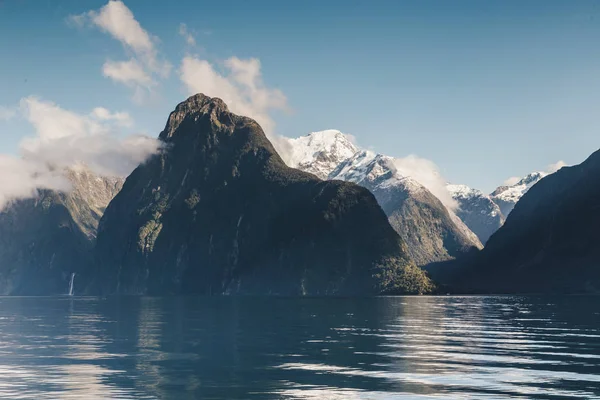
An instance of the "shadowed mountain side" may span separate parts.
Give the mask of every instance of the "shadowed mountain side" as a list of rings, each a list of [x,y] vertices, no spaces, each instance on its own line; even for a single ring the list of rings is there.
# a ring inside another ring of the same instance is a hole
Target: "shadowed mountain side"
[[[96,253],[98,262],[91,291],[105,293],[159,294],[232,294],[315,295],[401,293],[423,293],[431,290],[431,284],[423,271],[416,267],[407,255],[406,246],[389,224],[385,215],[370,192],[354,184],[342,182],[323,182],[313,175],[286,166],[255,120],[231,114],[222,100],[198,94],[179,104],[172,114],[159,138],[167,144],[164,151],[136,169],[127,179],[122,190],[109,205],[100,224]]]
[[[600,218],[600,152],[596,152],[578,166],[563,168],[551,175],[545,177],[529,189],[516,205],[503,226],[492,236],[483,250],[460,262],[430,267],[431,274],[440,281],[451,286],[454,291],[467,291],[507,293],[553,292],[558,293],[596,293],[600,291]]]

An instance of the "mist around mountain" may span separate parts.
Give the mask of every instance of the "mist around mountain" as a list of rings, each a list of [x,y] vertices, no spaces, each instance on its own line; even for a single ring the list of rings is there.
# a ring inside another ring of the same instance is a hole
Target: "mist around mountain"
[[[69,191],[39,190],[33,198],[16,200],[12,202],[0,212],[0,295],[34,295],[67,294],[71,275],[83,272],[89,267],[92,261],[91,252],[95,242],[98,224],[107,205],[122,187],[123,179],[115,177],[102,177],[93,173],[84,166],[80,165],[64,171],[63,175],[71,186]]]

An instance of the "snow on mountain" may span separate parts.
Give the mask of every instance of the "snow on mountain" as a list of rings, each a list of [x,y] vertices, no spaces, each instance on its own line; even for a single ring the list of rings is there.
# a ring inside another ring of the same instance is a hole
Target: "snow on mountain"
[[[381,188],[387,188],[395,186],[401,186],[406,190],[414,193],[422,190],[426,190],[425,187],[412,178],[400,175],[395,167],[393,158],[379,154],[366,150],[361,150],[341,163],[336,169],[331,172],[328,178],[349,181],[365,186],[377,186]]]
[[[471,188],[465,185],[452,184],[448,184],[447,189],[458,204],[457,215],[478,237],[481,242],[485,244],[489,238],[495,231],[501,227],[505,219],[499,207],[490,196],[479,190]]]
[[[325,179],[337,179],[356,183],[370,190],[375,196],[393,226],[407,244],[409,253],[418,266],[454,258],[474,247],[481,248],[482,246],[478,238],[459,218],[446,208],[443,203],[423,185],[413,178],[405,175],[398,170],[396,160],[391,157],[358,148],[339,131],[331,131],[316,132],[300,138],[290,140],[293,150],[293,161],[291,166],[313,173]]]
[[[359,150],[352,142],[350,137],[337,130],[326,130],[324,131],[314,132],[301,137],[289,140],[291,147],[291,153],[289,156],[288,165],[314,174],[322,179],[327,179],[330,173],[343,161],[351,157]]]
[[[492,200],[499,206],[503,215],[507,217],[521,197],[534,185],[540,180],[550,174],[538,171],[530,174],[523,178],[513,185],[506,185],[498,187],[491,195]]]

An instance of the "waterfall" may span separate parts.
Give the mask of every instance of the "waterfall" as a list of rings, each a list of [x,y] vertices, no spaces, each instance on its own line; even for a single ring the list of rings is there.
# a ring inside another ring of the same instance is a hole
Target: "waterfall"
[[[69,296],[73,296],[74,292],[74,279],[76,274],[72,272],[69,285]]]

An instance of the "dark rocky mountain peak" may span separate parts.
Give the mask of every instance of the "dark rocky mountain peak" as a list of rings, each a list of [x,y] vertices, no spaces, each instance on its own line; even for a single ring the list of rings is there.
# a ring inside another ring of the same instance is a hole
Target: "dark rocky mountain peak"
[[[197,94],[190,97],[186,100],[178,104],[174,111],[170,115],[164,130],[160,133],[159,138],[164,141],[169,141],[180,126],[185,119],[196,119],[202,117],[208,116],[209,121],[221,125],[221,123],[227,124],[231,124],[230,116],[232,116],[226,104],[219,98],[212,98],[202,94]],[[178,131],[183,132],[184,130]]]
[[[91,289],[105,293],[196,294],[234,294],[238,293],[306,295],[401,293],[422,293],[432,289],[428,278],[408,257],[405,244],[389,224],[385,215],[370,192],[354,184],[337,181],[322,181],[315,176],[286,166],[258,124],[252,119],[230,113],[222,100],[198,94],[179,104],[171,114],[160,137],[167,145],[161,153],[136,169],[127,179],[122,190],[109,205],[101,222],[96,249],[97,268]]]

